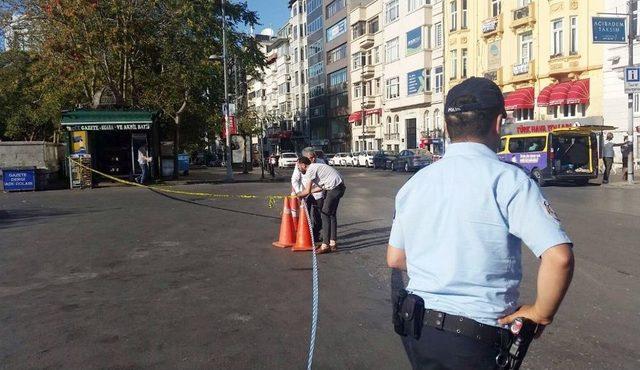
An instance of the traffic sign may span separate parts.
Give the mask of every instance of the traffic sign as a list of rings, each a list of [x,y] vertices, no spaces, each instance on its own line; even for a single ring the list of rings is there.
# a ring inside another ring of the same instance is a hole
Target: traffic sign
[[[634,93],[640,93],[640,67],[626,67],[624,73],[625,89],[625,93],[629,94]]]

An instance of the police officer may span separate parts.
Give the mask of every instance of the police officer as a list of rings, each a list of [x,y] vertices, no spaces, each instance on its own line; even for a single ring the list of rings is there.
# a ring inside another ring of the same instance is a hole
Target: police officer
[[[389,267],[407,270],[409,280],[407,291],[424,300],[424,321],[419,339],[408,337],[406,344],[410,361],[415,369],[495,369],[497,354],[504,353],[505,327],[516,318],[525,318],[539,324],[538,334],[552,322],[571,281],[573,269],[572,243],[564,231],[556,215],[536,184],[518,167],[500,161],[496,155],[501,123],[505,116],[504,99],[499,87],[489,80],[481,78],[470,78],[450,90],[446,99],[445,114],[448,134],[452,142],[442,159],[419,172],[405,184],[396,197],[396,209],[387,254]],[[520,306],[518,289],[522,278],[521,261],[521,241],[540,259],[537,284],[537,297],[533,304]]]

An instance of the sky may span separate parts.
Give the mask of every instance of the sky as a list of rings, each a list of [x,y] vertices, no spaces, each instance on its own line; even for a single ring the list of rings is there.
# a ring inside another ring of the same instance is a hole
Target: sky
[[[249,9],[257,12],[259,16],[261,25],[257,26],[255,31],[258,33],[263,29],[268,27],[273,28],[276,33],[280,27],[282,27],[289,18],[288,0],[247,0],[249,7]]]

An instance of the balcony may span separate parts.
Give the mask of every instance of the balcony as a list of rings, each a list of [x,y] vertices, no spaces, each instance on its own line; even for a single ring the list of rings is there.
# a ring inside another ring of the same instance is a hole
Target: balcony
[[[366,65],[362,67],[361,68],[361,74],[362,78],[367,79],[368,79],[374,76],[375,72],[375,66],[373,65]]]
[[[503,71],[502,67],[494,71],[489,71],[484,73],[483,77],[493,81],[494,82],[498,85],[500,86],[504,85]]]
[[[535,80],[536,76],[535,71],[535,61],[530,61],[526,62],[512,65],[512,76],[511,81],[512,83],[533,80]]]
[[[367,49],[373,46],[374,44],[374,35],[370,33],[364,34],[366,35],[361,36],[360,44],[360,48],[363,49]]]
[[[513,10],[513,20],[510,26],[511,29],[516,29],[527,25],[532,26],[536,23],[535,10],[535,2],[531,2],[526,6]]]
[[[363,133],[368,134],[375,135],[376,131],[376,126],[372,126],[370,125],[366,126],[366,124],[363,129]]]
[[[572,54],[568,55],[560,54],[550,56],[549,63],[549,75],[552,76],[565,74],[573,72],[582,72],[588,69],[587,60],[581,59],[581,54]]]
[[[362,98],[360,98],[361,103],[364,107],[365,108],[371,108],[375,106],[376,102],[376,97],[374,96],[366,96]],[[354,103],[357,104],[357,99],[358,98],[354,99]]]
[[[487,19],[482,22],[481,29],[483,37],[488,38],[503,33],[503,15],[501,14],[497,16]]]
[[[400,138],[400,134],[398,133],[387,133],[384,135],[384,139],[387,140],[399,140]]]

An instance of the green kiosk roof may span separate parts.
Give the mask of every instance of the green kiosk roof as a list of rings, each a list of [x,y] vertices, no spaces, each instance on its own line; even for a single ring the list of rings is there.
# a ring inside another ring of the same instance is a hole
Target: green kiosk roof
[[[150,129],[155,113],[147,111],[139,110],[120,111],[112,110],[80,110],[63,113],[61,124],[69,131],[100,131],[123,130],[146,130]]]

